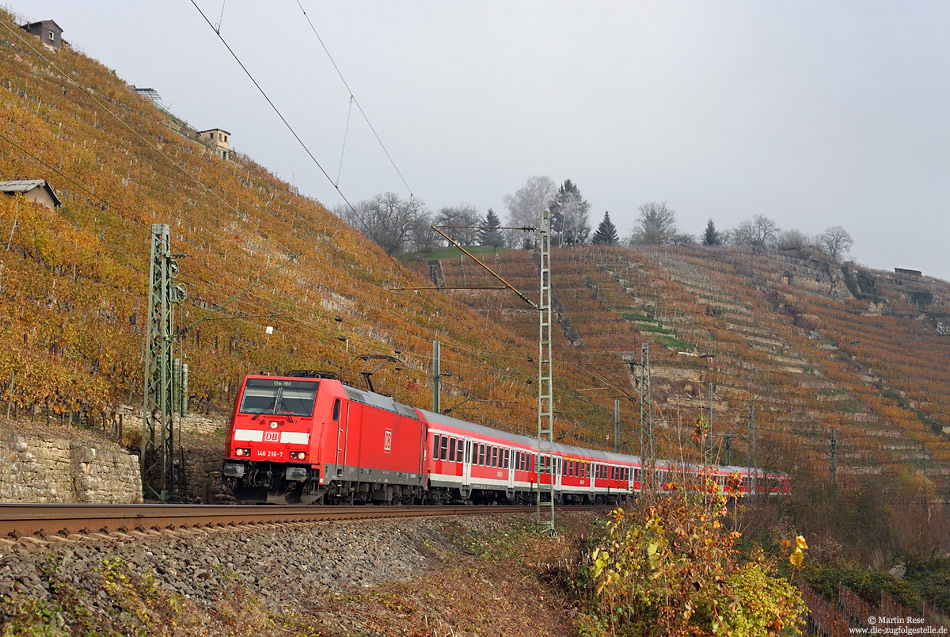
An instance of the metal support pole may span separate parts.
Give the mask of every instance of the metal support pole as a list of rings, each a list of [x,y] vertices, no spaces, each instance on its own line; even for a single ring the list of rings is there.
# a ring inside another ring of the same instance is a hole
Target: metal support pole
[[[553,390],[552,367],[551,328],[550,231],[549,213],[546,209],[542,214],[539,236],[540,269],[539,331],[538,377],[538,434],[537,438],[538,458],[536,475],[538,487],[536,503],[536,515],[538,527],[555,534],[554,517],[555,485],[557,478],[557,467],[554,462],[553,451]],[[542,464],[546,465],[548,484],[542,484]],[[549,511],[549,518],[542,523],[542,506]],[[544,500],[543,495],[546,490],[548,500]]]
[[[615,434],[614,442],[615,452],[620,453],[620,401],[615,398],[614,407],[614,436]]]
[[[641,348],[641,358],[639,370],[639,380],[638,384],[639,390],[640,421],[639,422],[639,452],[642,464],[645,457],[644,450],[644,399],[646,376],[645,369],[645,365],[647,344],[644,343]],[[640,468],[644,470],[645,466]]]
[[[732,436],[731,432],[727,432],[724,434],[725,440],[725,466],[731,466],[732,462],[731,460],[732,448]]]
[[[169,225],[152,224],[148,318],[147,320],[142,440],[140,464],[144,490],[150,490],[155,497],[165,501],[175,495],[177,490],[175,475],[176,443],[174,420],[178,410],[175,403],[176,391],[173,368],[175,336],[173,314],[173,305],[185,298],[184,286],[174,284],[179,268],[170,251]]]
[[[653,417],[652,386],[651,380],[652,374],[650,359],[649,345],[647,342],[644,346],[646,358],[645,366],[646,368],[646,377],[647,393],[649,448],[650,478],[650,484],[656,487],[656,462]]]
[[[756,433],[755,418],[754,401],[750,401],[750,422],[749,424],[750,430],[749,434],[751,447],[751,452],[753,475],[752,480],[751,491],[754,495],[756,491],[757,474],[758,472],[756,456]]]
[[[438,340],[433,340],[433,368],[432,376],[433,386],[433,405],[432,410],[436,413],[440,413],[440,380],[441,376],[440,367],[440,344]]]

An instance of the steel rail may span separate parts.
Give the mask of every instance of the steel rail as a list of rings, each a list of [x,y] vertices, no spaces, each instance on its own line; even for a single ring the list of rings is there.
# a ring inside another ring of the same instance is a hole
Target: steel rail
[[[72,534],[86,534],[141,531],[188,528],[234,526],[245,524],[274,524],[324,521],[342,519],[416,517],[424,517],[500,513],[527,513],[533,511],[533,507],[497,506],[354,506],[336,507],[245,505],[203,505],[119,504],[113,505],[91,504],[20,504],[0,503],[0,537],[8,541],[26,537],[68,536]]]

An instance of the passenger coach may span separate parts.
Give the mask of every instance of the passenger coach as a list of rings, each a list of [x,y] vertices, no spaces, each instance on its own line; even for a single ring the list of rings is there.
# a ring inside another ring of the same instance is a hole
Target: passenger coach
[[[500,431],[445,415],[407,406],[379,394],[359,390],[314,372],[296,371],[285,377],[246,376],[229,422],[223,472],[224,487],[239,500],[252,502],[359,503],[535,502],[538,487],[549,488],[553,478],[556,501],[570,503],[617,503],[648,486],[640,457],[558,444],[553,445],[553,467],[547,454],[538,455],[536,438]],[[787,474],[755,472],[743,467],[717,467],[713,478],[725,490],[727,475],[741,474],[741,490],[775,494],[789,493]],[[657,489],[666,491],[682,473],[699,472],[700,467],[684,467],[657,460]]]

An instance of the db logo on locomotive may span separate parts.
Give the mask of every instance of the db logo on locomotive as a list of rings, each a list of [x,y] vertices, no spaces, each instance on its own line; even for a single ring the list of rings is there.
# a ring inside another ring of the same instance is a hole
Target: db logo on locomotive
[[[263,442],[279,442],[279,431],[264,431]]]
[[[387,429],[384,435],[384,452],[391,452],[392,444],[392,431]]]

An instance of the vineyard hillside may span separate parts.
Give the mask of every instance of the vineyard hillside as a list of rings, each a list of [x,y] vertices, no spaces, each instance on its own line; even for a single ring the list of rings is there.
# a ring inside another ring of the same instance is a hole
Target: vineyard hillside
[[[449,289],[498,285],[465,256],[401,264],[327,210],[237,151],[224,160],[198,139],[196,128],[142,97],[114,72],[69,46],[52,54],[0,12],[0,180],[46,179],[63,204],[53,210],[16,196],[0,196],[0,401],[18,411],[89,420],[106,417],[122,403],[141,404],[151,224],[167,224],[187,297],[175,310],[176,325],[182,329],[176,352],[189,363],[191,407],[202,412],[227,410],[244,373],[310,369],[334,371],[353,384],[365,386],[363,354],[393,356],[372,375],[373,387],[411,405],[432,406],[432,340],[441,343],[442,407],[456,416],[524,434],[536,432],[537,311],[508,291]],[[714,452],[722,462],[752,463],[751,422],[755,420],[755,463],[773,468],[859,474],[919,469],[946,487],[950,470],[950,284],[930,278],[877,272],[822,260],[728,249],[575,247],[553,250],[552,263],[558,329],[554,338],[556,428],[559,441],[614,449],[614,401],[619,401],[622,451],[640,453],[640,420],[651,394],[658,456],[699,458],[691,439],[698,414],[710,410]],[[489,265],[531,298],[538,297],[538,260],[530,250],[500,250],[484,254]],[[641,403],[642,345],[650,344],[650,387]]]
[[[711,413],[713,451],[721,461],[758,464],[793,471],[804,469],[825,476],[833,469],[837,475],[921,471],[946,489],[950,462],[950,284],[914,273],[889,273],[833,262],[824,257],[759,253],[736,248],[584,246],[552,250],[552,277],[558,326],[555,374],[571,388],[565,396],[583,408],[561,406],[561,429],[600,442],[613,435],[613,402],[620,398],[623,449],[640,450],[640,385],[644,344],[650,352],[650,383],[643,400],[652,392],[656,443],[665,457],[701,454],[692,440],[698,415]],[[505,324],[528,340],[538,333],[532,312],[512,295],[473,290],[452,292],[493,323]],[[528,251],[502,251],[485,256],[486,264],[516,287],[527,291],[537,285],[537,259]],[[420,274],[437,269],[445,288],[498,284],[469,258],[459,256],[417,267]],[[753,421],[757,446],[751,444]]]
[[[9,14],[0,14],[0,180],[46,179],[63,203],[53,210],[18,197],[0,195],[0,400],[16,412],[86,422],[109,416],[121,403],[141,404],[152,224],[167,224],[187,299],[175,309],[175,326],[183,329],[176,352],[190,365],[189,392],[193,411],[227,410],[244,373],[309,369],[333,371],[363,387],[361,354],[394,356],[371,377],[374,387],[412,405],[431,407],[431,341],[442,341],[443,405],[448,407],[491,385],[491,391],[457,409],[457,415],[508,428],[530,430],[535,422],[530,344],[439,293],[411,291],[425,283],[327,210],[237,151],[225,161],[199,140],[195,128],[143,98],[111,70],[68,46],[53,54],[15,25]],[[483,400],[499,406],[486,413]]]

